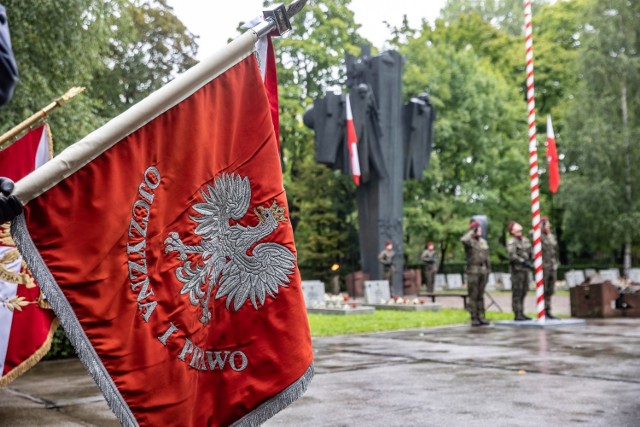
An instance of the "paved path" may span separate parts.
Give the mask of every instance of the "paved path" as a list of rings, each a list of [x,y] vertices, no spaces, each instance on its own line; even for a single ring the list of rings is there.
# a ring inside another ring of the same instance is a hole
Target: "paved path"
[[[508,291],[492,291],[490,295],[498,305],[491,305],[492,302],[489,297],[485,295],[485,307],[491,311],[497,311],[499,306],[503,312],[512,313],[512,307],[511,300],[512,294]],[[562,294],[556,295],[552,298],[552,314],[570,316],[571,312],[570,307],[570,300],[567,293],[563,292]],[[447,297],[445,298],[437,298],[436,302],[446,308],[463,308],[462,298],[457,298]],[[525,300],[525,312],[532,314],[537,313],[536,304],[535,292],[529,292]],[[460,293],[466,293],[466,290],[461,290]]]
[[[591,319],[583,326],[564,326],[542,329],[456,326],[314,339],[316,374],[307,392],[302,398],[267,422],[265,426],[516,426],[640,426],[640,319]],[[118,426],[117,422],[93,382],[76,359],[63,361],[43,362],[5,389],[0,389],[0,426]]]

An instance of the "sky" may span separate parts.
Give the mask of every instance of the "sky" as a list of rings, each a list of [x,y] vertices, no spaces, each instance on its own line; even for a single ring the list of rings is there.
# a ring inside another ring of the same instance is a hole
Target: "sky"
[[[173,7],[176,15],[187,27],[194,34],[200,36],[198,42],[199,46],[198,59],[202,59],[215,52],[226,44],[228,38],[235,38],[238,34],[235,29],[240,21],[248,21],[261,14],[263,0],[242,0],[224,1],[202,0],[169,0],[169,4]],[[407,15],[411,26],[417,27],[423,18],[430,22],[434,22],[447,0],[352,0],[350,9],[354,11],[356,23],[361,24],[360,34],[372,42],[375,47],[384,48],[384,42],[390,35],[384,23],[385,20],[394,26],[399,26],[402,22],[403,15]],[[289,0],[282,3],[288,4]]]

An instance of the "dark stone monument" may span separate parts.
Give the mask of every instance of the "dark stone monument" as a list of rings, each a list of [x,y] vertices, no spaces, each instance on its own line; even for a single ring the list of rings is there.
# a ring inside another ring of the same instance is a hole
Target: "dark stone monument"
[[[403,295],[404,252],[403,247],[403,179],[421,179],[424,169],[428,167],[431,151],[435,111],[426,95],[415,97],[403,106],[402,97],[402,71],[404,59],[397,51],[390,51],[371,57],[369,48],[364,46],[360,59],[347,54],[347,84],[358,142],[357,146],[361,173],[360,184],[356,191],[360,232],[361,267],[363,271],[376,281],[383,277],[383,269],[376,257],[383,248],[386,240],[392,241],[396,255],[394,259],[393,294]],[[351,174],[345,127],[346,123],[345,95],[328,92],[325,97],[315,100],[313,107],[304,114],[304,124],[315,130],[315,143],[316,161]]]

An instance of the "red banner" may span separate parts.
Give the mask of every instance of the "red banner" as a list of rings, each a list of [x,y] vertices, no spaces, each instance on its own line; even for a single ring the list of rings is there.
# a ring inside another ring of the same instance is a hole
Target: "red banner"
[[[0,225],[0,386],[5,386],[27,371],[45,356],[50,349],[52,338],[58,323],[47,302],[43,298],[31,273],[22,259],[9,232],[9,223]],[[6,149],[0,152],[0,175],[17,181],[49,160],[52,154],[49,130],[47,125],[42,125],[29,132]]]
[[[198,426],[261,423],[301,395],[313,374],[311,341],[301,287],[273,125],[263,83],[254,56],[249,56],[191,95],[144,125],[41,195],[26,204],[24,221],[37,255],[24,256],[38,265],[40,257],[47,270],[37,270],[56,285],[42,287],[76,348],[123,424]],[[14,235],[21,236],[21,225],[17,225]],[[21,248],[31,245],[25,237]]]
[[[560,183],[559,159],[557,151],[556,142],[550,115],[547,115],[547,156],[549,172],[549,188],[552,193],[557,193]]]
[[[346,117],[347,139],[348,148],[350,159],[350,166],[354,182],[356,186],[359,186],[361,176],[357,142],[357,136],[354,124],[350,101],[350,97],[347,92],[346,99]]]

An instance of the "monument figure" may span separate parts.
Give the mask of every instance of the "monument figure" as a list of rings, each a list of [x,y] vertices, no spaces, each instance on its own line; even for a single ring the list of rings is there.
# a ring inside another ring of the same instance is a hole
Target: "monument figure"
[[[362,270],[373,279],[382,279],[383,267],[378,261],[377,256],[384,247],[387,240],[391,241],[397,255],[394,259],[392,294],[403,295],[403,281],[404,259],[402,219],[403,215],[403,179],[421,179],[424,170],[428,167],[431,151],[435,111],[426,93],[412,98],[403,106],[402,97],[402,71],[404,59],[397,51],[387,51],[372,57],[368,47],[363,47],[360,59],[350,55],[346,57],[347,85],[356,133],[360,171],[360,184],[356,190],[360,233],[359,238]],[[325,97],[314,100],[313,106],[304,114],[304,124],[315,130],[315,147],[316,161],[347,174],[351,174],[345,127],[346,123],[345,95],[328,91]]]

